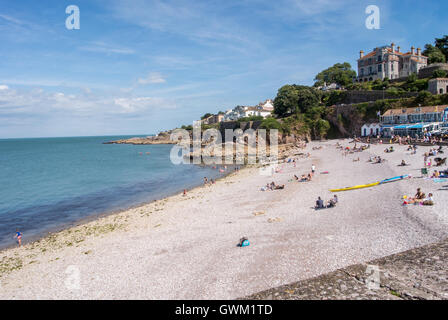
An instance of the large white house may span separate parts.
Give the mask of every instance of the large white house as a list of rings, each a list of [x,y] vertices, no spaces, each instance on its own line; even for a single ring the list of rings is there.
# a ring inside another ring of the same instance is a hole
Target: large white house
[[[242,118],[254,116],[261,116],[264,118],[271,116],[274,109],[272,100],[269,99],[264,102],[259,103],[257,106],[238,106],[233,109],[226,111],[223,121],[234,121]]]
[[[362,82],[373,81],[380,78],[382,80],[386,78],[393,79],[403,78],[407,77],[413,73],[418,74],[420,69],[427,66],[428,58],[429,57],[423,56],[420,48],[411,47],[411,51],[406,53],[401,52],[399,45],[397,48],[393,42],[390,46],[384,46],[376,48],[371,52],[365,55],[364,56],[364,51],[360,51],[360,57],[358,60],[358,77],[354,80],[357,82]]]

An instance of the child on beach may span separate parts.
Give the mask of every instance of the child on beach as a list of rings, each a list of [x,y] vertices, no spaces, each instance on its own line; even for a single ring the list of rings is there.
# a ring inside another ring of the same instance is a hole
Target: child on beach
[[[22,233],[17,229],[16,230],[16,235],[13,237],[18,239],[17,240],[19,247],[21,246],[22,237]]]

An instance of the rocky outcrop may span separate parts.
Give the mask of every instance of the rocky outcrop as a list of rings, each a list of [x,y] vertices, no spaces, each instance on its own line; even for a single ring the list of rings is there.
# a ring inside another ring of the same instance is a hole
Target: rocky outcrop
[[[143,145],[165,144],[177,144],[177,142],[170,139],[170,137],[171,131],[167,132],[162,132],[155,136],[141,137],[136,137],[128,139],[116,140],[117,141],[104,142],[104,144],[122,144]]]

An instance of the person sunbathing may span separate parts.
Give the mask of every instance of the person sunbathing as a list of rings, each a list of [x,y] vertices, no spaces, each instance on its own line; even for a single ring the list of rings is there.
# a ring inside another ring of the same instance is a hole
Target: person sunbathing
[[[421,188],[419,188],[418,187],[417,192],[414,197],[411,197],[406,200],[403,204],[416,204],[421,202],[425,199],[426,195],[421,190]]]
[[[407,166],[406,162],[404,161],[406,160],[402,160],[400,165],[398,166]]]
[[[414,199],[419,200],[424,199],[425,197],[425,193],[421,192],[421,188],[418,188],[417,191],[416,196],[415,194]]]
[[[426,206],[430,206],[434,205],[433,196],[433,195],[434,194],[430,193],[429,192],[428,197],[426,197],[421,203],[421,204]]]

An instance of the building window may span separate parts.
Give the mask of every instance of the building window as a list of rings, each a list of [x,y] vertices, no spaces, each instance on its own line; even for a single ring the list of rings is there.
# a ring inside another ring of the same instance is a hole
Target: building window
[[[381,62],[382,61],[382,57],[380,54],[377,59],[378,62]]]
[[[443,88],[440,89],[440,94],[443,94]]]
[[[380,63],[378,66],[378,72],[382,72],[382,66]]]
[[[361,70],[360,75],[363,76],[364,74],[364,70],[362,67]]]
[[[369,74],[372,74],[373,72],[372,66],[370,66],[369,69]]]

